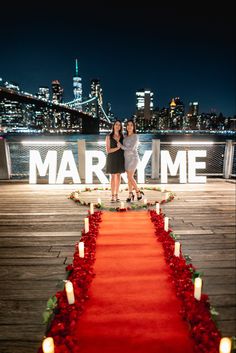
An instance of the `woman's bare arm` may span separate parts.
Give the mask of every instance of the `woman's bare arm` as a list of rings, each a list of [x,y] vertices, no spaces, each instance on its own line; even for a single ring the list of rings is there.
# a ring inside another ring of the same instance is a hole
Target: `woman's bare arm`
[[[112,148],[110,148],[110,136],[107,136],[106,139],[106,152],[108,153],[112,153],[117,151],[121,148],[120,147]]]

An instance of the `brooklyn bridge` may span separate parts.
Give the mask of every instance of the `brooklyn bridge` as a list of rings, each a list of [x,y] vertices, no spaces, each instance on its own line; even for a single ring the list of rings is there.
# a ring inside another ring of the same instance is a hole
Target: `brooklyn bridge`
[[[0,102],[7,102],[10,104],[12,103],[22,105],[32,106],[35,110],[51,112],[53,114],[59,115],[63,113],[67,114],[70,118],[70,127],[77,126],[80,128],[80,132],[86,134],[98,133],[102,129],[109,129],[111,126],[111,122],[97,96],[92,97],[79,103],[79,109],[77,99],[75,99],[69,102],[65,102],[61,103],[49,100],[43,99],[37,96],[23,91],[19,91],[12,89],[4,87],[0,87]],[[92,115],[88,108],[87,111],[82,111],[82,107],[88,107],[92,105],[95,112]],[[59,129],[60,125],[59,123],[58,127]]]

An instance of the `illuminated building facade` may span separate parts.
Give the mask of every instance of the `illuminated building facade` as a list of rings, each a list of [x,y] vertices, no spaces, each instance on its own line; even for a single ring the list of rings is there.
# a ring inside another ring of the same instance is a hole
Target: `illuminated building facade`
[[[10,128],[23,127],[25,122],[23,118],[22,105],[22,104],[17,101],[4,99],[4,100],[0,102],[0,123],[1,127],[8,127]],[[19,92],[20,90],[18,84],[11,82],[5,82],[5,87],[13,91]]]
[[[90,98],[97,97],[97,99],[90,104],[89,105],[89,110],[93,117],[99,118],[102,114],[101,108],[100,107],[103,103],[103,91],[99,79],[92,79],[91,81],[91,85]]]
[[[183,102],[179,99],[181,98],[177,97],[172,99],[170,103],[170,128],[173,129],[182,129],[184,120],[185,108]]]
[[[82,100],[82,79],[79,75],[78,68],[78,61],[76,58],[75,63],[75,75],[73,78],[73,88],[74,98],[76,101],[74,105],[78,110],[82,110],[82,104],[81,106]]]
[[[52,101],[55,103],[62,103],[63,99],[63,88],[61,86],[59,81],[57,80],[53,80],[52,83]]]
[[[37,95],[39,99],[41,99],[49,101],[50,99],[50,94],[49,87],[39,87],[38,93]]]

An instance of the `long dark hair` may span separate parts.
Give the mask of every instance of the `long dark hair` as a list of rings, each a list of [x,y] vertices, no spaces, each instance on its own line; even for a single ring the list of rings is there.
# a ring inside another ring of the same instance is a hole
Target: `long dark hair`
[[[117,119],[113,124],[112,128],[112,132],[110,133],[110,137],[113,138],[114,136],[114,127],[117,122],[119,122],[121,127],[121,129],[119,131],[120,137],[123,138],[123,129],[122,122],[121,121]]]
[[[133,125],[133,133],[136,133],[136,126],[135,122],[131,119],[127,121],[126,126],[126,131],[128,136],[127,126],[129,122],[130,124],[130,121]]]

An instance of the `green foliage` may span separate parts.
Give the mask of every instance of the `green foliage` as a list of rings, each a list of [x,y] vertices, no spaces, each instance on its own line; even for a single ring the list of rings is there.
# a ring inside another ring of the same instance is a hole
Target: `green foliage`
[[[176,240],[180,237],[176,235],[172,232],[170,234],[170,236],[175,240]]]
[[[189,254],[184,254],[184,257],[186,261],[186,263],[190,264],[192,260],[191,256],[187,255]]]
[[[217,312],[215,308],[211,306],[210,305],[210,310],[211,316],[214,321],[216,321],[218,314],[219,316],[219,312]]]
[[[196,278],[200,277],[201,279],[203,277],[204,273],[202,272],[192,270],[192,281],[194,282]]]
[[[56,296],[51,296],[47,302],[46,309],[43,313],[43,323],[48,325],[50,322],[54,313],[54,311],[57,306],[57,300]]]

